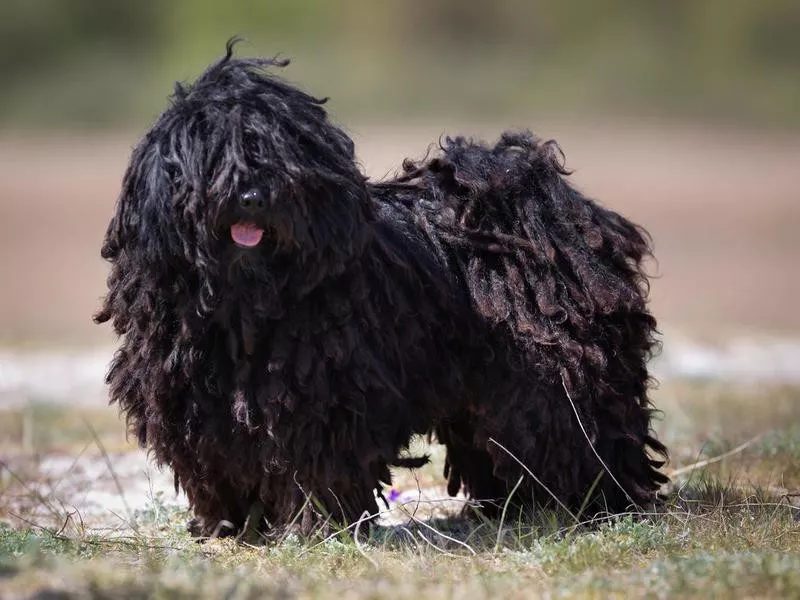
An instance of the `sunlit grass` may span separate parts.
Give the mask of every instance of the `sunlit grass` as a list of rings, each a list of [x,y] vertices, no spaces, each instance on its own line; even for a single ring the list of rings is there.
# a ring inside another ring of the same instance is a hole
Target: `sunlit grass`
[[[413,517],[398,525],[362,529],[357,540],[350,531],[304,541],[290,534],[266,546],[252,547],[227,539],[196,543],[185,531],[186,511],[159,494],[133,516],[134,526],[107,533],[81,527],[77,515],[65,516],[61,528],[34,522],[0,527],[0,597],[21,597],[48,590],[65,598],[136,597],[255,598],[379,598],[520,598],[544,595],[591,597],[757,596],[792,596],[800,593],[800,391],[793,389],[745,389],[709,384],[666,384],[655,396],[665,416],[658,426],[674,455],[668,469],[679,474],[667,491],[666,505],[656,514],[577,524],[554,514],[542,513],[526,521],[510,515],[502,522],[443,515],[434,502],[408,507]],[[101,415],[60,414],[40,407],[33,412],[37,452],[96,444],[95,434],[80,431],[76,423],[86,419],[107,444],[125,443],[123,427]],[[401,475],[394,486],[402,491],[440,485],[441,452],[420,442],[410,453],[432,451],[433,464],[414,474]],[[4,472],[0,505],[21,482]],[[35,460],[22,473],[31,483],[37,479]],[[75,423],[74,430],[46,433],[55,424]],[[2,431],[13,431],[12,420],[1,424]]]

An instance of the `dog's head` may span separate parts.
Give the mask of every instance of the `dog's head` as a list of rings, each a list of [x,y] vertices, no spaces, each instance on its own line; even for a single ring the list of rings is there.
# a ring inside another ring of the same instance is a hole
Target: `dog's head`
[[[114,217],[109,227],[102,253],[104,257],[116,263],[123,253],[140,265],[149,265],[163,273],[168,266],[180,276],[182,271],[200,272],[208,303],[221,278],[236,278],[237,271],[271,273],[275,281],[304,274],[318,280],[359,253],[369,233],[365,223],[373,218],[365,179],[355,162],[353,143],[345,133],[330,122],[320,100],[298,90],[270,73],[268,69],[285,66],[288,61],[233,58],[233,42],[229,42],[226,55],[190,85],[177,85],[169,105],[133,152]]]

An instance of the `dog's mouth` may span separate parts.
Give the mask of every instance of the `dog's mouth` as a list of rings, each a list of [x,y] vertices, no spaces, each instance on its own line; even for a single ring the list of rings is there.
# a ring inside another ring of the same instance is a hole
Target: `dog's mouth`
[[[264,229],[259,227],[255,223],[248,221],[240,221],[231,226],[231,237],[236,244],[241,247],[251,248],[257,246],[260,242],[264,233]]]

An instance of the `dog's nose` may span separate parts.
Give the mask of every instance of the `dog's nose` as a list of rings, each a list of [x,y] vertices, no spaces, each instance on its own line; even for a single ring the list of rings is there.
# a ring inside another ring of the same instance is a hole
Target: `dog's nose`
[[[265,205],[265,202],[263,194],[260,189],[256,188],[248,189],[240,195],[239,202],[240,206],[246,211],[252,213],[258,212],[264,209]]]

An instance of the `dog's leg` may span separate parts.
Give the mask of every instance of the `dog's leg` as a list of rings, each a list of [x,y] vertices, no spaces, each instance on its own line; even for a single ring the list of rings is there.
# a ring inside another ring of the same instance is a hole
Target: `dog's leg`
[[[252,502],[246,519],[242,529],[237,536],[237,540],[249,544],[254,544],[258,542],[259,538],[259,530],[264,517],[265,507],[263,501],[257,499]]]
[[[207,538],[224,537],[235,535],[242,530],[247,520],[251,504],[242,492],[237,492],[235,486],[224,480],[220,480],[208,483],[192,479],[182,486],[187,494],[194,516],[187,524],[187,528],[192,536],[199,538]]]
[[[503,402],[487,396],[484,411],[475,421],[477,448],[486,450],[491,457],[493,475],[504,483],[507,497],[521,476],[524,484],[510,501],[526,508],[547,506],[576,516],[587,517],[599,513],[616,513],[640,510],[656,500],[655,490],[667,479],[655,470],[660,464],[648,455],[648,446],[658,451],[664,447],[648,435],[649,409],[623,397],[618,398],[616,411],[611,399],[598,400],[592,391],[573,397],[565,384],[544,385],[536,382],[520,380],[509,390],[502,390]]]
[[[479,502],[481,513],[490,518],[497,516],[502,508],[502,502],[507,493],[507,487],[504,481],[495,476],[492,458],[489,453],[475,437],[475,430],[465,415],[460,419],[442,424],[436,429],[437,438],[447,449],[444,471],[444,475],[447,480],[447,491],[450,496],[456,496],[461,489],[472,500]],[[472,507],[465,507],[465,512]]]
[[[310,472],[299,469],[293,472],[265,475],[256,497],[261,509],[260,524],[255,532],[273,540],[280,539],[288,534],[296,534],[302,537],[326,536],[339,531],[353,533],[355,522],[369,520],[364,514],[374,517],[377,510],[375,491],[378,481],[370,468],[354,470],[353,466],[358,465],[357,458],[351,456],[349,461],[340,456],[331,455],[324,464],[318,464],[318,470]],[[349,477],[330,480],[324,476],[326,472],[345,474]],[[254,504],[251,503],[249,520],[252,520]],[[249,522],[244,529],[250,529]]]

